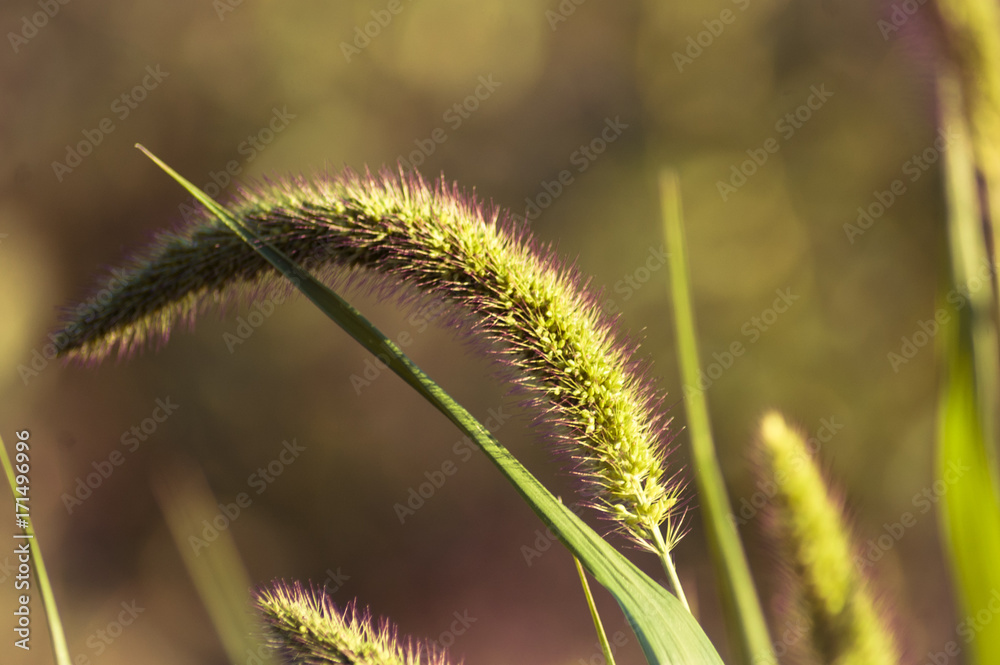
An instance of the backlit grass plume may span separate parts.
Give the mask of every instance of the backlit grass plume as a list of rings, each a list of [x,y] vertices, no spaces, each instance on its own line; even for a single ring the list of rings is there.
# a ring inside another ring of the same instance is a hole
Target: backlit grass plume
[[[263,615],[269,630],[271,642],[286,663],[293,665],[447,665],[446,656],[433,647],[414,644],[411,639],[404,647],[398,640],[396,630],[386,620],[376,626],[368,613],[359,614],[353,605],[339,611],[324,591],[314,593],[306,592],[298,582],[291,586],[279,582],[257,594],[257,605]]]
[[[812,643],[823,662],[832,665],[898,665],[899,659],[892,634],[879,614],[867,579],[853,564],[855,549],[844,520],[839,502],[832,497],[800,434],[789,427],[779,414],[772,412],[764,417],[761,427],[761,446],[765,463],[763,472],[770,474],[776,488],[774,523],[779,542],[787,555],[801,592],[802,606],[811,624]]]
[[[455,305],[455,322],[462,322],[505,369],[516,389],[524,389],[541,409],[540,422],[549,425],[558,449],[568,454],[594,506],[614,520],[619,529],[644,548],[665,555],[678,539],[679,482],[664,475],[666,424],[658,414],[660,399],[651,386],[643,366],[633,358],[634,346],[607,320],[575,270],[538,245],[513,218],[468,199],[443,181],[431,186],[417,176],[346,174],[338,177],[298,178],[241,190],[227,208],[258,234],[292,259],[330,279],[365,280],[385,294],[399,286],[415,287],[419,297],[446,301]],[[289,288],[264,259],[207,211],[177,231],[163,234],[134,261],[126,275],[116,277],[91,304],[80,308],[57,336],[62,355],[98,362],[116,350],[122,356],[150,342],[163,343],[176,323],[190,323],[206,305],[239,296],[262,297],[270,290]]]

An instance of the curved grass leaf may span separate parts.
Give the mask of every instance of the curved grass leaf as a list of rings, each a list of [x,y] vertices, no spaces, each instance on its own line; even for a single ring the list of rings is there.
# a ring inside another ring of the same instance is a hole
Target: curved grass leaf
[[[480,447],[533,510],[583,565],[617,600],[634,631],[650,664],[693,665],[723,663],[701,628],[680,602],[614,549],[534,478],[488,431],[431,379],[391,341],[347,302],[279,251],[256,236],[234,216],[144,148],[138,145],[141,150],[286,277],[324,313],[373,354],[383,354],[389,367],[457,426]]]
[[[722,598],[733,649],[739,661],[745,663],[777,663],[764,616],[750,572],[748,563],[730,512],[730,503],[713,441],[706,400],[702,391],[694,390],[686,394],[684,402],[688,416],[695,475],[714,567],[721,587]],[[670,287],[673,298],[679,362],[684,385],[698,386],[700,367],[690,286],[678,179],[675,171],[663,170],[660,176],[661,195],[665,236],[670,257]]]
[[[51,583],[31,521],[27,513],[23,513],[25,520],[21,536],[28,544],[35,575],[47,619],[52,647],[57,665],[71,665],[71,660],[62,624]],[[24,498],[18,495],[15,472],[1,437],[0,438],[0,462],[15,503]]]
[[[962,617],[980,617],[985,613],[996,621],[993,612],[1000,588],[1000,499],[991,474],[977,406],[974,358],[967,345],[962,344],[962,331],[944,331],[948,377],[940,399],[939,413],[937,466],[938,482],[947,489],[939,505],[942,530],[945,534],[952,571]],[[962,637],[970,644],[971,654],[966,662],[982,665],[1000,662],[1000,630],[977,619],[969,626],[983,627]]]
[[[191,534],[200,532],[202,520],[212,520],[217,513],[217,501],[200,469],[179,465],[175,468],[162,471],[153,479],[153,489],[178,552],[220,640],[231,665],[249,664],[251,654],[258,665],[274,665],[275,661],[254,636],[256,623],[246,610],[253,586],[238,550],[231,530],[222,529],[210,547],[199,545],[192,547]]]
[[[939,77],[939,95],[943,125],[956,136],[945,152],[945,179],[951,271],[948,317],[939,337],[943,378],[938,411],[937,480],[945,490],[938,508],[962,616],[979,617],[983,611],[992,615],[996,599],[1000,594],[1000,495],[995,467],[997,382],[998,373],[996,313],[994,309],[993,279],[983,278],[984,267],[991,278],[996,268],[991,262],[983,221],[988,218],[977,184],[972,135],[963,112],[964,98],[956,77],[946,74]],[[987,624],[967,637],[971,653],[966,662],[984,665],[1000,662],[1000,629]],[[953,307],[953,295],[961,295],[961,306]],[[988,286],[972,288],[977,281]]]

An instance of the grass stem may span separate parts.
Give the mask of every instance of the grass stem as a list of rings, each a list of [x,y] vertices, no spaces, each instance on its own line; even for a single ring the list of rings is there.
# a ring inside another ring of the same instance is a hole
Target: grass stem
[[[582,565],[577,557],[573,556],[574,563],[580,578],[583,589],[599,640],[604,657],[607,665],[615,665],[615,663],[608,639],[601,620]]]

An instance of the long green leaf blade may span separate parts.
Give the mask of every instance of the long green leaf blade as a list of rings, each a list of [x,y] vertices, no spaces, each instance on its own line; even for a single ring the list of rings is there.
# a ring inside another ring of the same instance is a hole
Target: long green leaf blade
[[[249,661],[248,654],[252,655],[258,665],[272,665],[274,661],[268,648],[254,636],[257,624],[246,610],[251,597],[252,582],[239,553],[231,530],[221,530],[209,548],[206,544],[192,547],[191,534],[198,533],[204,520],[211,520],[216,516],[217,502],[201,470],[179,466],[162,472],[154,478],[153,488],[178,552],[214,627],[231,665],[240,665]]]
[[[955,137],[945,151],[945,179],[951,271],[948,318],[941,335],[943,377],[939,407],[936,485],[945,488],[938,508],[962,615],[976,618],[983,610],[993,615],[1000,587],[1000,502],[995,465],[995,409],[998,377],[997,330],[988,247],[984,229],[970,130],[963,112],[963,94],[954,76],[942,75],[938,81],[943,123]],[[969,662],[984,665],[1000,662],[1000,631],[990,627],[972,632],[967,640],[971,646]],[[965,296],[960,309],[951,308],[953,293]],[[977,280],[981,287],[972,289]]]
[[[29,545],[30,555],[48,623],[50,637],[57,665],[72,665],[63,627],[51,583],[30,518],[26,517],[22,535]],[[0,438],[0,464],[3,468],[6,480],[16,504],[18,497],[15,472],[1,436]]]
[[[733,521],[730,517],[730,504],[713,442],[706,400],[702,391],[694,390],[685,396],[685,407],[688,417],[696,480],[714,566],[722,588],[723,603],[730,632],[734,636],[733,649],[740,661],[748,664],[777,663],[764,617],[746,558]],[[691,294],[679,190],[676,173],[664,170],[661,174],[661,197],[670,270],[671,290],[674,307],[678,354],[683,383],[692,386],[698,386],[700,367]]]
[[[943,388],[939,410],[937,469],[938,480],[934,485],[946,488],[940,504],[940,517],[946,540],[962,616],[975,617],[987,613],[993,617],[1000,588],[1000,498],[992,478],[984,440],[982,435],[975,391],[975,374],[972,355],[960,340],[960,334],[947,332],[948,384]],[[985,665],[1000,662],[1000,631],[993,627],[972,631],[969,625],[970,634],[962,636],[970,642],[971,656],[967,662]]]
[[[594,577],[615,597],[633,628],[650,664],[722,664],[721,660],[699,625],[675,598],[614,549],[543,486],[487,430],[435,383],[390,340],[348,303],[282,253],[259,238],[238,219],[144,148],[138,146],[159,166],[184,187],[232,230],[255,249],[331,319],[371,352],[385,358],[389,367],[480,446],[533,510]]]

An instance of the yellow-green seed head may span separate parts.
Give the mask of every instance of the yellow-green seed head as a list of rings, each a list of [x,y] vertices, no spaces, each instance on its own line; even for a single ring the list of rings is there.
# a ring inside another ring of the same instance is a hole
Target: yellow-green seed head
[[[627,339],[606,316],[578,273],[532,239],[525,228],[509,217],[466,198],[442,181],[431,187],[417,176],[397,176],[384,172],[378,176],[347,173],[341,176],[290,179],[242,191],[228,209],[285,254],[329,279],[358,285],[358,274],[384,294],[400,286],[412,287],[426,298],[451,303],[456,323],[470,327],[486,352],[503,366],[515,389],[528,394],[557,447],[572,460],[574,472],[583,478],[591,502],[639,545],[653,550],[654,533],[665,523],[668,546],[679,538],[679,482],[664,475],[663,462],[669,436],[659,410],[660,400]],[[208,305],[233,296],[254,299],[288,288],[269,264],[210,214],[203,213],[177,232],[161,234],[151,248],[134,260],[127,274],[112,281],[93,303],[71,312],[57,337],[62,355],[97,362],[115,350],[124,355],[151,342],[163,343],[176,323],[192,321]]]
[[[791,563],[804,612],[810,620],[813,645],[825,663],[832,665],[898,665],[898,654],[892,634],[879,612],[867,578],[855,566],[855,548],[843,517],[841,505],[831,494],[807,447],[802,435],[788,426],[780,414],[771,412],[764,417],[761,426],[761,446],[764,462],[762,471],[777,489],[774,499],[774,527],[779,544]]]
[[[289,665],[449,665],[445,655],[427,644],[419,644],[411,640],[401,645],[395,628],[383,620],[377,627],[369,614],[357,612],[351,604],[343,610],[336,608],[324,591],[306,592],[298,582],[290,586],[279,582],[259,592],[257,596],[257,604],[265,619],[271,643]]]

